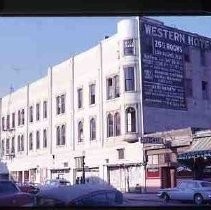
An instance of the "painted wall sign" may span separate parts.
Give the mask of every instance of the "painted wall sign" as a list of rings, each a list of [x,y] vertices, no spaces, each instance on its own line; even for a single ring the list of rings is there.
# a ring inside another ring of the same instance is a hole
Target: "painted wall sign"
[[[176,29],[153,23],[150,23],[144,20],[140,19],[140,30],[141,44],[140,42],[141,50],[142,76],[143,100],[144,106],[150,106],[162,108],[176,109],[182,110],[186,110],[185,90],[184,83],[184,55],[187,50],[187,45],[192,45],[191,38],[188,38],[186,34]],[[200,46],[206,47],[211,46],[208,42],[202,40]],[[193,40],[193,44],[195,43]]]

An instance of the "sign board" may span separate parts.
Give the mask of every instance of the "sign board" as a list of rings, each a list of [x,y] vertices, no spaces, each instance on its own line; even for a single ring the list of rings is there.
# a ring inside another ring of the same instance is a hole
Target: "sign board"
[[[179,110],[186,110],[185,90],[184,79],[184,55],[188,47],[184,43],[186,39],[184,34],[181,33],[176,29],[153,23],[140,19],[140,37],[141,55],[142,77],[143,99],[143,104],[146,106],[151,106],[161,108],[165,108]]]
[[[156,137],[140,137],[140,142],[146,144],[164,144],[163,139],[164,138]]]

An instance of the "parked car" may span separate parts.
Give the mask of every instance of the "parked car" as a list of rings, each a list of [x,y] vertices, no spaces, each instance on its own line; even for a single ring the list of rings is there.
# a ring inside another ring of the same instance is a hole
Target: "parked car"
[[[70,186],[71,184],[68,180],[64,179],[53,179],[49,180],[46,180],[43,185],[46,186],[46,185],[51,186]]]
[[[27,206],[33,206],[34,202],[34,195],[28,193],[22,192],[14,182],[7,180],[1,180],[0,183],[0,206],[14,206],[18,207]]]
[[[35,206],[90,206],[114,206],[121,205],[123,202],[123,195],[121,192],[114,188],[108,185],[96,184],[78,184],[71,186],[66,186],[47,188],[41,189],[39,193],[36,195],[36,199]]]
[[[22,192],[25,192],[35,194],[39,191],[39,188],[34,185],[36,184],[30,183],[17,183],[17,185]]]
[[[169,200],[188,201],[193,201],[194,203],[199,205],[205,202],[211,202],[211,182],[196,180],[188,180],[184,181],[181,181],[178,186],[174,188],[170,188],[162,189],[158,192],[158,196],[164,200],[166,202],[171,201]]]

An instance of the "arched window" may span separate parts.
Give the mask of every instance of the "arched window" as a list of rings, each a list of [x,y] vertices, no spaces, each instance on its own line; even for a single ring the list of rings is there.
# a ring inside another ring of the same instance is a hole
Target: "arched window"
[[[61,145],[65,145],[65,144],[66,133],[65,135],[66,131],[65,125],[62,125],[61,130]]]
[[[136,112],[134,108],[133,107],[129,107],[126,109],[126,113],[127,127],[127,132],[136,132]]]
[[[30,133],[29,138],[29,150],[33,150],[33,138],[32,133]]]
[[[112,114],[108,114],[107,119],[107,137],[112,137],[113,135],[113,115]]]
[[[60,145],[60,127],[58,125],[57,128],[56,135],[57,133],[56,137],[57,141],[56,139],[57,145]]]
[[[83,129],[83,123],[81,120],[78,124],[78,142],[83,142],[84,138]]]
[[[96,140],[96,122],[94,118],[93,117],[90,121],[90,140]]]
[[[24,136],[22,134],[21,139],[21,151],[24,151]]]
[[[18,149],[17,147],[18,152],[21,151],[21,144],[20,139],[20,135],[18,135]]]
[[[114,127],[115,131],[114,129],[115,133],[115,136],[119,136],[121,133],[121,126],[120,119],[120,115],[117,111],[117,113],[115,113],[114,118]]]
[[[36,133],[36,149],[40,149],[40,132],[38,130]]]
[[[46,148],[47,146],[47,129],[44,129],[43,132],[43,148]]]

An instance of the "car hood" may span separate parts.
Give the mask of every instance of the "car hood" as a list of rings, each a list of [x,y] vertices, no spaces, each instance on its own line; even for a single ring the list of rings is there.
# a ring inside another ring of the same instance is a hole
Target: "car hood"
[[[210,191],[211,193],[211,187],[204,187],[200,189],[202,189],[202,191]]]

